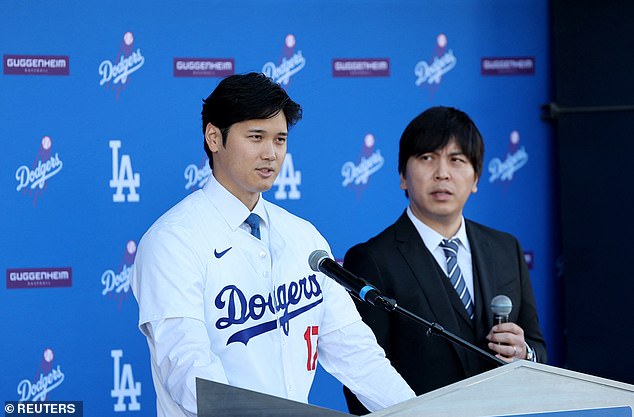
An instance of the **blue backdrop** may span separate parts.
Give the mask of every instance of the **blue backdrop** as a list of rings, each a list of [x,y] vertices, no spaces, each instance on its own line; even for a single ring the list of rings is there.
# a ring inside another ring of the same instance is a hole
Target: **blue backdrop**
[[[525,249],[552,364],[560,365],[558,246],[551,133],[540,117],[540,105],[549,101],[548,11],[547,0],[432,1],[384,0],[241,2],[200,1],[156,2],[11,1],[0,0],[0,39],[3,69],[0,79],[0,135],[4,151],[0,153],[1,235],[0,268],[6,271],[6,284],[0,290],[2,326],[0,393],[3,400],[83,400],[86,415],[156,414],[146,341],[137,329],[137,307],[127,279],[140,236],[159,215],[203,183],[208,176],[200,120],[201,102],[225,75],[259,70],[275,77],[304,109],[304,119],[291,130],[287,160],[276,186],[265,197],[314,223],[329,241],[335,255],[341,259],[349,247],[372,236],[394,221],[407,205],[397,174],[398,139],[407,122],[431,105],[454,105],[470,114],[486,138],[485,168],[477,192],[468,203],[466,217],[515,234]],[[338,383],[320,369],[310,402],[338,409],[345,407]]]

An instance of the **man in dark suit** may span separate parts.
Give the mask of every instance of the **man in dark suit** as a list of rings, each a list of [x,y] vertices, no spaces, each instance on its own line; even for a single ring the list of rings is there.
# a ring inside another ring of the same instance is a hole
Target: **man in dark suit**
[[[445,329],[508,362],[518,359],[546,362],[546,349],[538,321],[535,301],[526,263],[519,242],[512,236],[463,218],[463,208],[471,194],[476,192],[483,165],[484,146],[480,132],[468,115],[457,109],[446,107],[432,107],[413,119],[402,134],[399,150],[400,187],[409,199],[409,206],[395,223],[373,238],[350,249],[344,258],[344,267],[369,281],[387,296],[396,299],[399,305],[429,321],[441,324]],[[478,355],[437,336],[427,336],[425,328],[409,319],[357,302],[362,318],[373,330],[390,361],[418,395],[491,369],[496,365]],[[494,317],[489,307],[492,298],[500,294],[508,296],[513,304],[509,322],[494,326]],[[351,414],[368,413],[346,388],[345,393]]]

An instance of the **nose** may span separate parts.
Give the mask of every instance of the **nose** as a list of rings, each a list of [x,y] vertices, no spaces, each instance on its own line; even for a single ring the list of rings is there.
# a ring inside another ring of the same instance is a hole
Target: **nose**
[[[450,177],[450,171],[448,165],[448,163],[442,158],[440,158],[437,163],[436,168],[434,172],[434,179],[437,180],[448,180]]]
[[[272,141],[263,141],[262,144],[261,154],[261,158],[265,160],[273,161],[278,158],[277,157],[276,150],[274,145]]]

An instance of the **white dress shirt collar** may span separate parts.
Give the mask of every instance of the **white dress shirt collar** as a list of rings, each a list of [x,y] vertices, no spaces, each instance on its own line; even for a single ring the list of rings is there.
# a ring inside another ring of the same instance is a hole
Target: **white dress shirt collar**
[[[261,227],[268,228],[269,220],[264,201],[261,193],[253,210],[249,211],[247,207],[235,196],[230,192],[221,184],[217,180],[212,174],[203,188],[203,191],[218,209],[231,229],[235,231],[242,225],[250,213],[254,213],[259,215],[261,219]]]
[[[445,237],[424,223],[416,217],[409,206],[407,208],[407,214],[421,237],[425,245],[430,252],[433,253]],[[456,234],[449,239],[458,239],[461,247],[470,253],[470,246],[467,237],[464,216],[461,219],[461,224]]]

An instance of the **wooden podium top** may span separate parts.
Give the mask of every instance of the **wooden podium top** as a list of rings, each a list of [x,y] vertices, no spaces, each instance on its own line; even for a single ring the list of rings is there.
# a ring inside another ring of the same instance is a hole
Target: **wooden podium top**
[[[375,417],[481,417],[538,414],[546,413],[543,417],[631,417],[634,406],[634,385],[627,384],[546,365],[524,361],[517,361],[428,393],[369,415]],[[210,381],[197,379],[198,417],[335,417],[347,414]]]
[[[549,412],[627,406],[634,408],[634,385],[627,384],[546,365],[520,360],[428,393],[389,408],[370,414],[376,417],[477,417]]]

